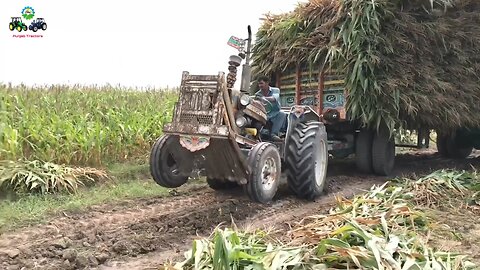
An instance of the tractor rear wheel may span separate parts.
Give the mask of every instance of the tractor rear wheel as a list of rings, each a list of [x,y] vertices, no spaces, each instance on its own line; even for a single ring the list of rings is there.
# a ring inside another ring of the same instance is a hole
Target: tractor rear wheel
[[[220,180],[209,178],[207,176],[207,183],[210,188],[216,190],[223,190],[227,189],[234,188],[239,185],[237,183],[226,180]]]
[[[9,26],[10,31],[13,31],[15,28],[14,24],[12,23],[10,23]]]
[[[389,136],[386,128],[380,130],[374,134],[372,148],[372,158],[373,170],[377,175],[386,176],[390,175],[394,168],[395,162],[395,139]]]
[[[355,142],[355,159],[357,168],[363,173],[370,173],[373,171],[372,156],[373,132],[367,129],[362,129],[358,135]]]
[[[271,201],[276,194],[279,184],[281,172],[281,163],[279,151],[277,147],[274,144],[266,142],[260,142],[253,147],[249,153],[247,160],[248,165],[252,169],[247,183],[244,188],[249,197],[255,202],[266,203]]]
[[[188,162],[188,159],[180,159],[180,155],[182,151],[181,147],[178,141],[178,137],[169,135],[162,135],[154,144],[151,151],[150,160],[150,172],[155,182],[161,186],[168,188],[174,188],[179,187],[186,183],[189,177],[187,174],[182,174],[181,165],[182,166],[190,166],[184,162]],[[183,168],[190,168],[188,167],[182,167]]]
[[[288,140],[288,145],[286,145],[285,156],[287,168],[287,177],[288,185],[298,197],[310,200],[314,200],[324,192],[326,181],[326,175],[328,163],[328,154],[327,135],[324,124],[317,122],[308,122],[306,123],[299,123],[294,128]]]
[[[42,25],[42,30],[46,31],[45,30],[47,29],[47,25],[48,24],[44,23]]]

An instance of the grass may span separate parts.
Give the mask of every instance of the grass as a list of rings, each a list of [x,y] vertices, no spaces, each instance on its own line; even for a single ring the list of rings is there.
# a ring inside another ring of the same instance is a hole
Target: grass
[[[92,86],[64,86],[60,85],[36,88],[30,88],[23,86],[12,87],[0,84],[0,160],[35,159],[60,164],[100,167],[108,163],[120,162],[144,155],[148,152],[153,141],[160,136],[163,124],[171,119],[177,96],[174,91],[166,90],[146,90],[124,89],[107,86],[100,87]]]
[[[110,167],[111,174],[116,178],[116,181],[79,190],[76,194],[58,194],[36,195],[23,195],[17,198],[4,200],[0,200],[0,232],[3,231],[38,223],[42,223],[54,216],[63,212],[72,212],[83,210],[91,206],[107,203],[122,201],[128,199],[163,197],[169,195],[168,190],[156,184],[153,180],[142,177],[148,175],[148,165],[131,164],[127,165],[123,164],[121,165],[114,165]]]

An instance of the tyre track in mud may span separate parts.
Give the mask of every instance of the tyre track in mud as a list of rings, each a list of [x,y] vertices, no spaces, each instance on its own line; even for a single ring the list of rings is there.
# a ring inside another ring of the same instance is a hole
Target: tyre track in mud
[[[178,189],[179,196],[128,201],[120,204],[94,207],[88,212],[58,218],[46,225],[39,225],[0,235],[0,268],[5,269],[76,269],[90,268],[105,269],[154,269],[168,259],[182,259],[183,253],[191,247],[191,242],[197,235],[208,236],[214,227],[221,223],[230,224],[232,217],[239,228],[261,228],[274,226],[280,229],[288,229],[290,223],[301,220],[304,216],[327,212],[334,204],[334,195],[339,194],[348,198],[357,192],[368,189],[374,184],[382,184],[386,178],[357,174],[351,161],[329,165],[329,181],[328,194],[315,202],[308,202],[296,199],[283,185],[274,202],[268,205],[257,204],[250,201],[239,188],[225,192],[216,192],[205,186],[187,187]],[[464,161],[447,161],[430,156],[413,156],[407,155],[399,158],[396,175],[411,174],[423,174],[439,168],[451,168],[468,169],[471,164],[479,166],[480,158]]]

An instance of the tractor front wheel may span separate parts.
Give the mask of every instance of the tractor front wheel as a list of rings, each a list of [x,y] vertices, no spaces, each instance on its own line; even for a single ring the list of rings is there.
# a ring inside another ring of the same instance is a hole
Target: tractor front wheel
[[[260,142],[253,147],[248,155],[247,162],[251,170],[248,181],[244,188],[249,197],[254,201],[262,203],[270,202],[276,194],[279,184],[281,172],[281,163],[279,151],[275,145],[267,142]]]
[[[28,29],[26,25],[23,25],[23,31],[27,31]]]
[[[328,162],[328,154],[327,135],[324,124],[318,122],[309,122],[305,123],[300,123],[294,128],[286,146],[286,155],[287,175],[288,185],[298,197],[310,200],[314,200],[323,193],[326,182],[326,177]]]
[[[181,158],[182,150],[177,136],[166,135],[162,135],[154,144],[151,151],[150,160],[150,172],[155,182],[161,186],[168,188],[176,188],[181,186],[188,181],[189,175],[188,169],[190,169],[188,162],[188,158]],[[185,168],[187,169],[187,173],[183,173],[186,171]]]

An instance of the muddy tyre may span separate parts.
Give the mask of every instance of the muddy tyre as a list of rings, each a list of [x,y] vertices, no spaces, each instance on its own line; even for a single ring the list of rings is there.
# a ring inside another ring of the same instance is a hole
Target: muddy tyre
[[[395,162],[395,139],[392,137],[390,137],[386,129],[384,129],[374,133],[372,148],[372,160],[373,170],[375,174],[383,176],[387,176],[391,174],[394,168]]]
[[[253,147],[250,152],[247,159],[248,166],[250,167],[251,171],[248,181],[244,188],[250,199],[256,202],[263,203],[267,203],[271,201],[277,192],[280,180],[281,170],[281,161],[279,152],[277,148],[274,144],[265,142],[260,142]]]
[[[448,157],[455,159],[462,159],[466,158],[471,154],[473,150],[473,146],[469,145],[462,145],[462,143],[457,139],[457,135],[451,137],[447,137],[445,144]]]
[[[224,190],[234,188],[238,186],[238,184],[237,183],[226,180],[224,181],[210,178],[206,178],[208,179],[206,180],[209,187],[214,190]]]
[[[372,156],[373,132],[367,129],[362,129],[358,135],[355,144],[355,158],[356,166],[360,172],[365,173],[370,173],[373,171]]]
[[[448,137],[438,132],[437,131],[437,136],[436,145],[438,153],[443,157],[447,157],[449,156],[447,150],[447,143]]]
[[[179,148],[181,147],[176,136],[163,135],[153,144],[150,157],[150,173],[156,183],[162,187],[171,188],[176,188],[181,186],[187,182],[189,176],[179,173],[181,172],[180,167],[181,162],[178,159]]]
[[[285,156],[287,168],[287,182],[292,191],[300,198],[309,200],[313,200],[323,194],[326,183],[326,175],[328,163],[328,155],[327,134],[324,125],[319,122],[308,122],[306,123],[299,123],[294,128],[288,140]]]

